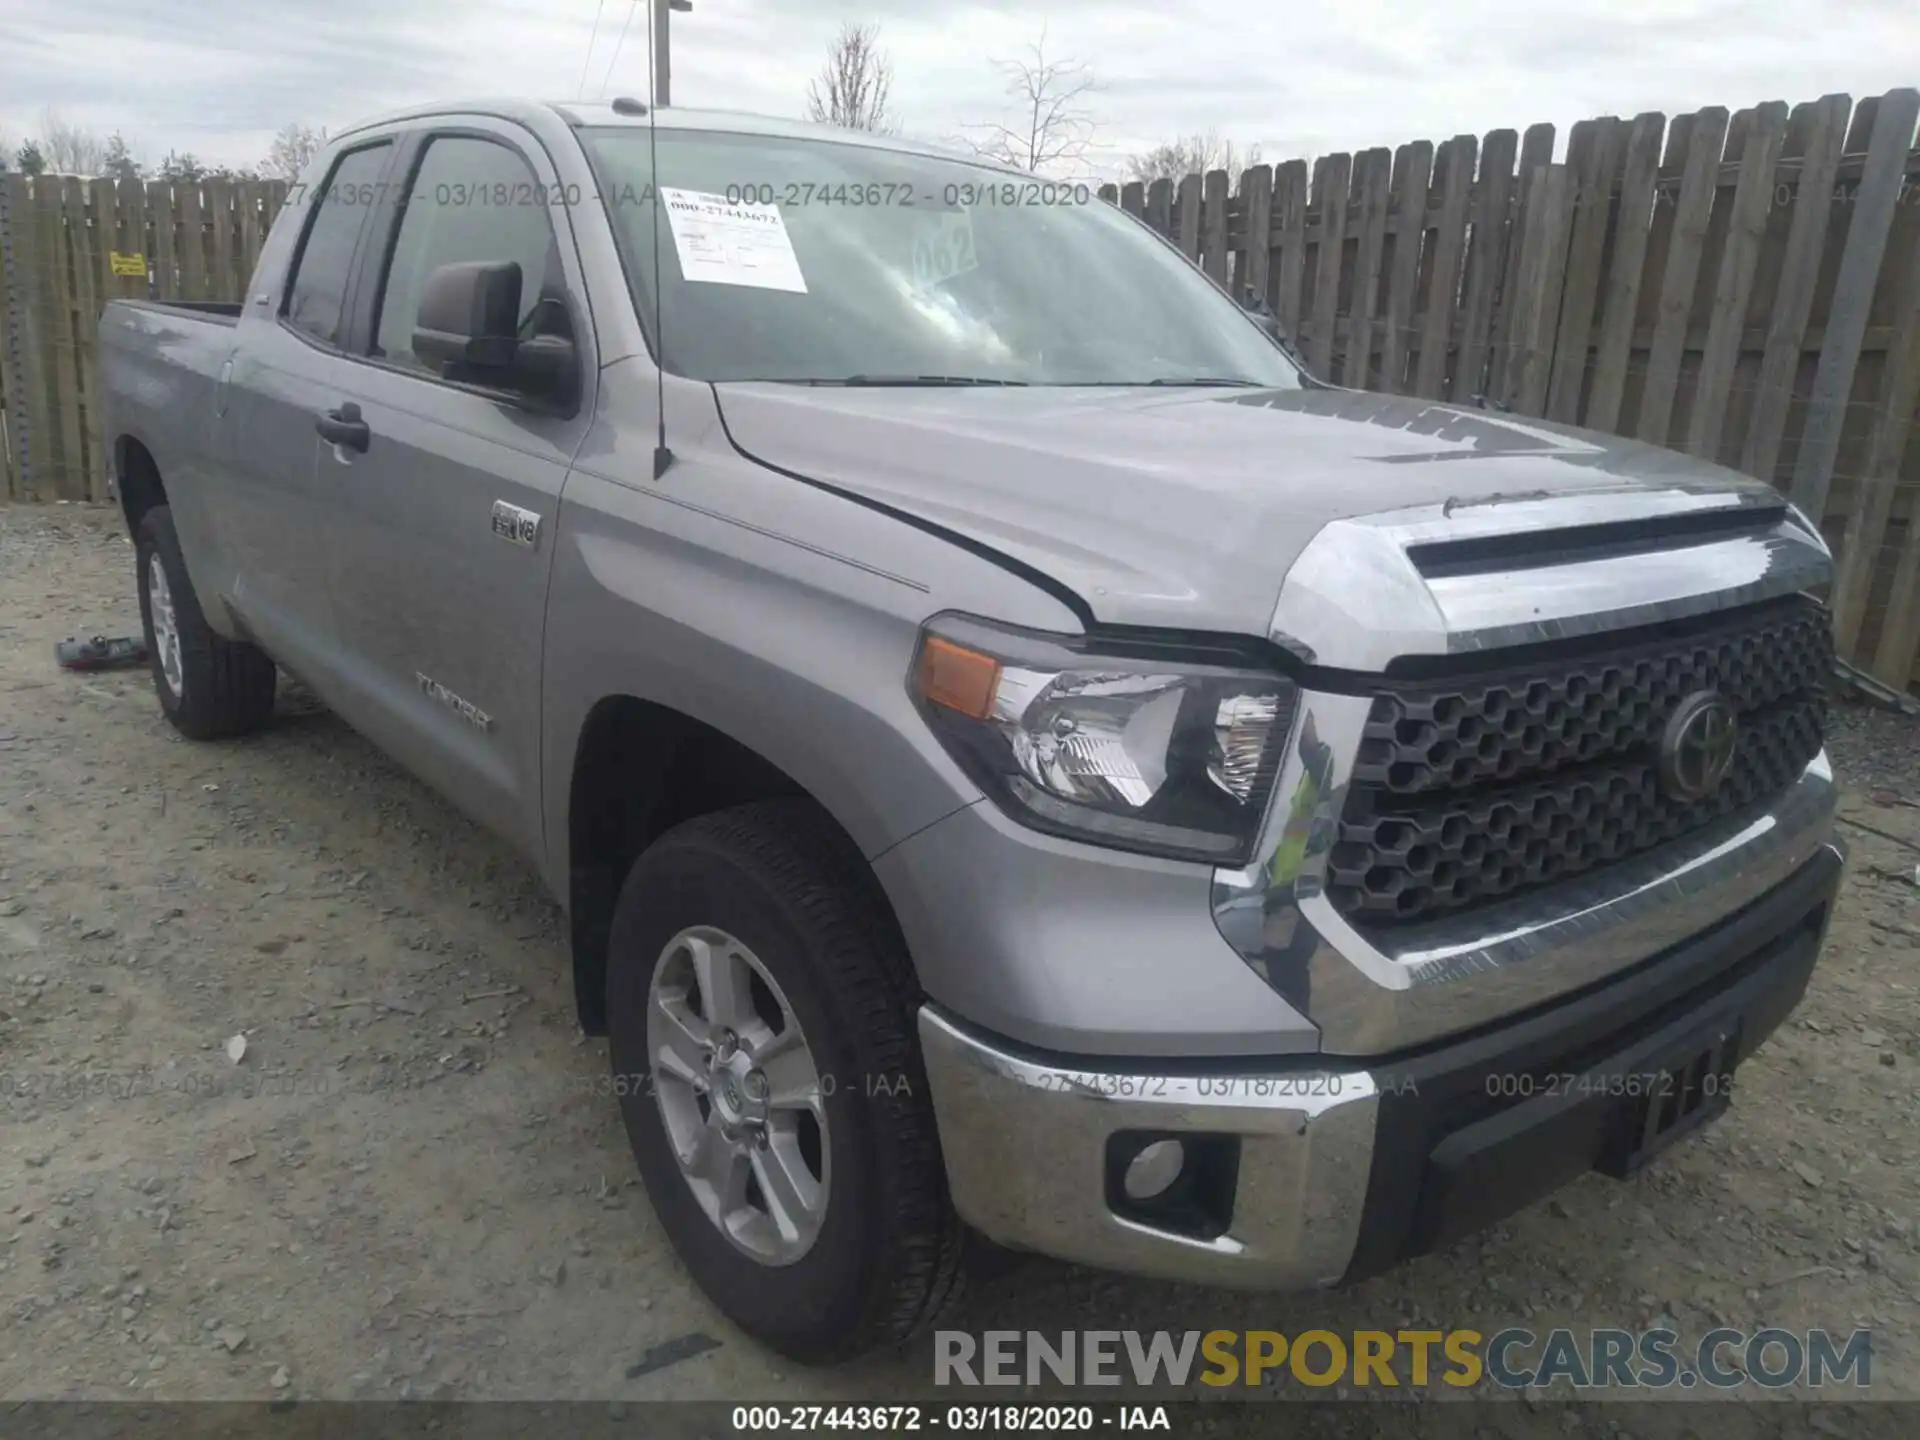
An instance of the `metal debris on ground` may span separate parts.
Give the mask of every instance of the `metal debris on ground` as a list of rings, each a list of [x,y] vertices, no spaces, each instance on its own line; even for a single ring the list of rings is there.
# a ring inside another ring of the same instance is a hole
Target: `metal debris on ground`
[[[1837,656],[1832,662],[1831,678],[1835,688],[1842,694],[1911,716],[1920,716],[1920,700],[1902,690],[1897,690]]]
[[[79,671],[92,671],[143,664],[148,660],[148,651],[143,641],[137,637],[96,635],[84,640],[70,636],[56,643],[55,654],[57,662],[62,668]]]

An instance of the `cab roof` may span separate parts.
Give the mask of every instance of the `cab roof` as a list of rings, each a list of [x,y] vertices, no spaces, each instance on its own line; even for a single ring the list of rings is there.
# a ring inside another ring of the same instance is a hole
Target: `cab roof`
[[[567,101],[546,102],[523,98],[495,97],[439,102],[410,107],[358,121],[337,133],[335,140],[374,127],[447,115],[485,115],[531,126],[557,115],[570,127],[688,129],[796,139],[810,138],[964,162],[1019,177],[1029,174],[992,159],[955,147],[806,121],[719,109],[646,106],[643,99],[623,97],[591,102]]]

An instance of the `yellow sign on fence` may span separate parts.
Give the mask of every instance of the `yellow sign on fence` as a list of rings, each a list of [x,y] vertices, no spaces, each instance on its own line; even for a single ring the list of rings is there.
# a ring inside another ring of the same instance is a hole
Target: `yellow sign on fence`
[[[111,272],[116,276],[128,276],[144,278],[147,274],[146,257],[141,252],[129,253],[113,251],[110,255]]]

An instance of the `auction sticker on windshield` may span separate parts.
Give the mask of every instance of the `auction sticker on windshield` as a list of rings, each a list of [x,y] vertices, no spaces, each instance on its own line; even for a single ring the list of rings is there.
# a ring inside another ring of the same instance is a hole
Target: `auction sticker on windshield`
[[[661,190],[683,276],[689,282],[717,283],[807,293],[807,287],[782,216],[776,204],[731,203],[724,196],[663,186]]]

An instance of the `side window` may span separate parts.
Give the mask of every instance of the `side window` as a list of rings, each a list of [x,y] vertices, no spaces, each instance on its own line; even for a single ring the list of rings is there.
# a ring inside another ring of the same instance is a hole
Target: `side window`
[[[393,246],[379,304],[373,353],[396,363],[425,370],[433,368],[413,355],[412,338],[421,291],[428,276],[442,265],[477,261],[515,261],[521,270],[520,334],[569,334],[565,281],[556,236],[536,177],[523,158],[506,145],[465,135],[432,138],[419,164]]]
[[[282,314],[294,326],[330,344],[339,343],[346,292],[355,245],[365,216],[378,197],[377,181],[389,155],[390,144],[383,142],[342,154],[319,190],[307,192],[307,201],[316,207],[301,244]]]

